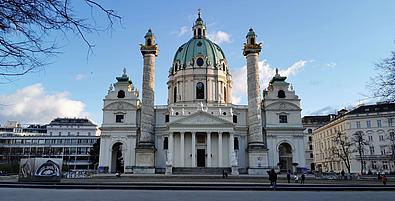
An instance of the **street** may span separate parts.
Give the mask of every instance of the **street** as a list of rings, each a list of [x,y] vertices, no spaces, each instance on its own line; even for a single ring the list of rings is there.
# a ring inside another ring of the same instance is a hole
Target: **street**
[[[193,191],[163,191],[159,190],[155,191],[145,190],[104,190],[54,189],[4,188],[0,188],[0,201],[87,201],[149,201],[153,200],[170,201],[184,200],[187,201],[210,200],[217,201],[240,201],[238,200],[249,201],[262,200],[266,201],[289,200],[296,201],[300,200],[307,201],[314,201],[318,200],[323,201],[343,200],[352,201],[368,201],[372,200],[389,201],[394,200],[395,192],[373,192],[369,191],[363,192],[342,192],[326,192],[306,191],[290,192],[280,191],[276,192],[272,191]]]

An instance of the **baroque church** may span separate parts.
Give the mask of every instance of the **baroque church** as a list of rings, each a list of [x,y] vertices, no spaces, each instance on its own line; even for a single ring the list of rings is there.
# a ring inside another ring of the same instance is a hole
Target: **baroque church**
[[[193,37],[177,49],[169,71],[167,84],[168,96],[168,105],[154,105],[155,59],[159,55],[154,33],[149,29],[145,36],[145,41],[140,48],[144,62],[141,100],[139,93],[125,71],[109,89],[104,99],[99,162],[99,172],[106,173],[121,172],[125,173],[146,174],[162,173],[169,174],[195,173],[199,174],[222,173],[225,169],[233,174],[266,174],[267,170],[272,168],[282,171],[292,170],[305,167],[305,148],[301,115],[300,100],[290,84],[286,82],[286,77],[280,75],[277,70],[275,75],[268,84],[267,89],[261,91],[259,79],[258,61],[262,46],[257,40],[253,29],[249,29],[242,53],[246,57],[247,69],[248,105],[232,105],[232,77],[225,54],[219,46],[208,39],[206,27],[199,13],[192,29]]]

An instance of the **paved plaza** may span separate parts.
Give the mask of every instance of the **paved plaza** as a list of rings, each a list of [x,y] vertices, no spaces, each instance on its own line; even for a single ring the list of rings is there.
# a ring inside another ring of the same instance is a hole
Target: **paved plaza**
[[[307,201],[314,201],[318,200],[323,201],[331,201],[340,199],[350,201],[367,201],[372,200],[389,201],[393,200],[395,196],[395,192],[323,192],[309,192],[305,191],[295,192],[280,192],[266,191],[262,192],[256,191],[145,191],[123,190],[68,190],[46,189],[24,189],[2,188],[0,190],[0,201],[23,201],[27,200],[32,201],[110,201],[148,201],[152,200],[171,201],[185,200],[192,201],[204,200],[221,201],[253,201],[257,200],[272,201],[282,200],[283,201],[296,201],[300,200]]]

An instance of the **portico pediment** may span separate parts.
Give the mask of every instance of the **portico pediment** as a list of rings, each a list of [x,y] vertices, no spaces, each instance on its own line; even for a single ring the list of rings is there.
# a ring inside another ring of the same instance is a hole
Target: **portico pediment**
[[[301,108],[297,105],[293,103],[284,101],[280,101],[282,102],[275,102],[270,104],[265,107],[266,110],[301,110]]]
[[[122,102],[114,102],[109,104],[104,107],[104,110],[133,110],[137,109],[135,105],[132,104],[125,101],[120,101]]]
[[[206,112],[200,111],[180,119],[174,121],[169,124],[169,127],[180,126],[197,126],[202,127],[206,126],[213,127],[227,127],[232,126],[233,128],[233,123],[224,119],[217,117]]]

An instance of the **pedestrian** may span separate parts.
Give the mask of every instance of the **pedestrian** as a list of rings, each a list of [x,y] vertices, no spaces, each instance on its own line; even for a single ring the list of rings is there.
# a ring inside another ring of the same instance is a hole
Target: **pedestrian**
[[[301,180],[301,184],[304,184],[305,182],[305,175],[306,174],[302,173]]]
[[[378,173],[377,180],[380,181],[382,181],[381,175],[379,171]]]
[[[295,172],[294,177],[294,181],[295,183],[299,183],[299,178]]]
[[[342,179],[346,180],[345,179],[345,171],[343,169],[341,172]]]
[[[387,185],[386,184],[388,180],[386,176],[384,174],[381,178],[383,185]]]
[[[287,182],[290,183],[291,175],[290,170],[288,170],[287,175]]]
[[[271,183],[271,185],[274,191],[275,189],[276,191],[276,187],[277,175],[274,170],[275,169],[271,169],[271,171],[269,173],[269,179]]]

